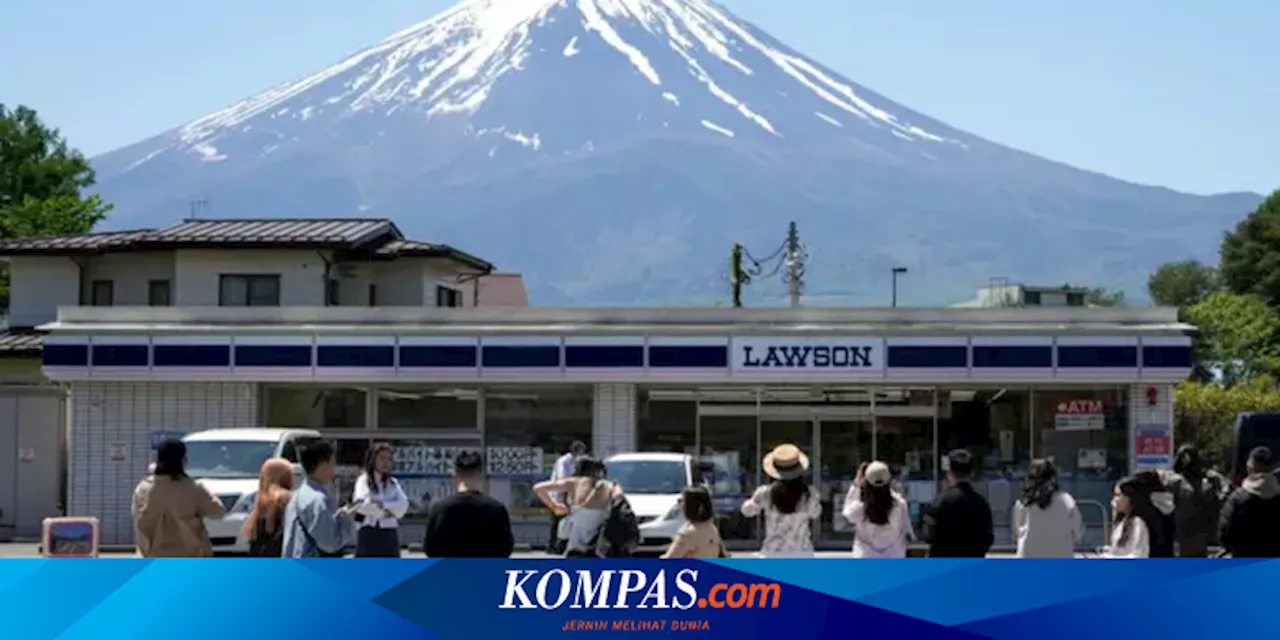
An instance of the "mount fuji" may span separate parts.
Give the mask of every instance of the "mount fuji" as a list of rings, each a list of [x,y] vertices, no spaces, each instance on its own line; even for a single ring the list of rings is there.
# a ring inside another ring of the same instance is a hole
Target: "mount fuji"
[[[789,220],[797,221],[808,255],[806,303],[884,304],[891,266],[907,266],[901,298],[911,304],[937,304],[964,298],[994,275],[1045,285],[1065,283],[1121,288],[1140,299],[1148,272],[1166,259],[1212,258],[1222,231],[1262,200],[1253,193],[1199,197],[1125,182],[1001,146],[899,105],[840,76],[707,0],[467,0],[310,76],[286,83],[173,130],[94,159],[101,194],[116,205],[110,228],[165,225],[186,214],[193,199],[208,200],[216,217],[356,216],[393,218],[410,237],[451,244],[525,274],[535,304],[702,304],[727,300],[727,256],[734,240],[763,256],[778,247]],[[751,287],[749,299],[766,303],[784,292],[777,279],[762,279]]]

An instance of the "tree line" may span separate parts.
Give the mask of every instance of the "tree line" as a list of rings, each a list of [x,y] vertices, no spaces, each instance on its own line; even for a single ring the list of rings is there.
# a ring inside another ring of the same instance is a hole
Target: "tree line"
[[[1198,327],[1193,340],[1193,362],[1197,363],[1190,379],[1177,387],[1175,438],[1178,442],[1195,444],[1220,462],[1225,462],[1232,443],[1234,418],[1240,412],[1280,410],[1280,222],[1280,190],[1275,191],[1223,237],[1216,266],[1189,260],[1165,263],[1153,272],[1148,281],[1148,292],[1153,304],[1177,307],[1181,319]]]

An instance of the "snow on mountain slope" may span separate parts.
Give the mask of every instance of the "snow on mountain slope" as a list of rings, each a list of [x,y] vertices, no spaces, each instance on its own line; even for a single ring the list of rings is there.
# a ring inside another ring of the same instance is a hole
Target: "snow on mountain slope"
[[[125,168],[136,168],[176,148],[204,162],[222,162],[229,158],[218,141],[226,135],[260,128],[278,135],[255,150],[262,156],[280,151],[299,125],[362,115],[383,116],[411,112],[432,119],[453,115],[484,118],[484,110],[502,79],[540,66],[545,69],[566,58],[611,58],[649,89],[644,97],[631,86],[634,116],[659,122],[665,127],[695,124],[720,133],[745,129],[779,138],[829,136],[849,124],[860,123],[903,141],[923,143],[921,154],[933,153],[928,148],[957,142],[950,131],[895,114],[888,105],[877,105],[857,88],[783,46],[706,0],[467,0],[433,18],[396,33],[334,65],[296,81],[286,83],[197,120],[179,129],[164,146],[149,150]],[[475,136],[501,129],[506,138],[538,151],[524,140],[539,135],[514,122],[490,122],[468,129]],[[552,150],[578,149],[592,139],[585,134],[544,141]],[[579,68],[598,68],[602,61],[575,62]]]
[[[707,0],[467,0],[316,73],[282,84],[169,132],[94,159],[101,193],[116,206],[109,227],[160,226],[187,212],[191,199],[208,200],[220,216],[382,215],[394,218],[408,234],[461,246],[509,269],[524,271],[536,303],[702,302],[724,297],[723,255],[735,240],[768,253],[790,220],[797,220],[812,252],[809,289],[814,299],[874,303],[890,266],[911,267],[903,298],[935,303],[962,297],[992,276],[1124,287],[1137,296],[1151,268],[1168,258],[1209,257],[1221,230],[1259,200],[1253,195],[1201,198],[1123,182],[1010,149],[940,123],[851,82]],[[770,295],[774,284],[760,283],[750,295]]]

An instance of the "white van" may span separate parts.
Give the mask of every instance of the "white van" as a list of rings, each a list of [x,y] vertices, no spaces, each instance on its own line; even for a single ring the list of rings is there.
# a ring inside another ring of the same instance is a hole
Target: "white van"
[[[189,434],[183,438],[187,454],[186,472],[219,498],[228,513],[223,520],[206,520],[206,527],[216,553],[246,553],[249,545],[242,532],[246,517],[254,505],[261,466],[268,458],[279,457],[295,463],[295,486],[300,482],[302,474],[298,454],[303,447],[323,440],[319,432],[311,430],[250,428],[246,429],[216,429]]]
[[[627,453],[612,456],[605,460],[608,477],[622,487],[638,520],[642,540],[641,546],[647,548],[666,548],[686,522],[679,503],[680,493],[684,488],[701,482],[699,470],[692,455],[677,453]]]

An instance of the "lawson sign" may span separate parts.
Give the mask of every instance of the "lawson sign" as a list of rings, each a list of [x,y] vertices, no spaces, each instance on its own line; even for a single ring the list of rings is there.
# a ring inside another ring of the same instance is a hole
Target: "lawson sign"
[[[747,374],[785,372],[805,372],[809,373],[838,372],[845,374],[868,373],[878,373],[884,371],[884,342],[881,338],[835,337],[823,338],[754,337],[750,338],[735,338],[732,342],[732,365],[735,372]]]

